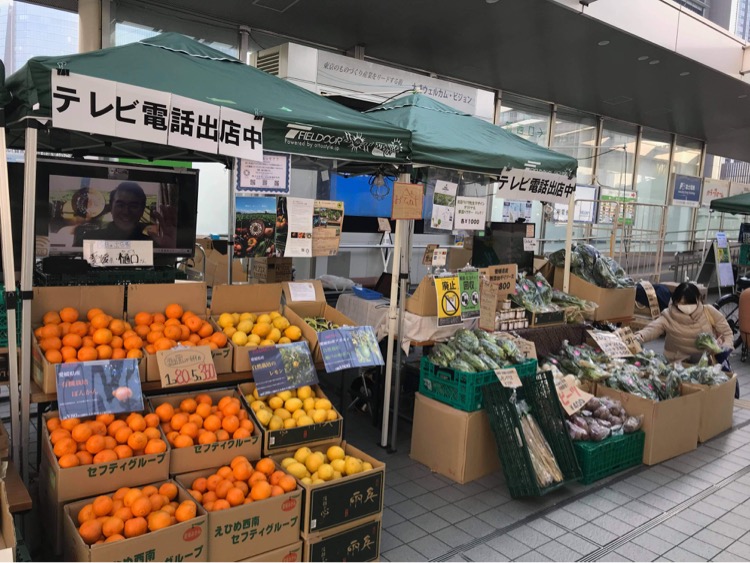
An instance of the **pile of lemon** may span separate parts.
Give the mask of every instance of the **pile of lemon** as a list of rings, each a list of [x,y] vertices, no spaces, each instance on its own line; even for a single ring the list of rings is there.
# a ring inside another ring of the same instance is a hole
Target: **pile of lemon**
[[[288,319],[276,311],[259,314],[246,312],[242,313],[224,313],[219,316],[217,323],[227,337],[237,346],[244,346],[250,349],[266,346],[272,346],[278,344],[287,344],[300,340],[302,333],[300,328],[290,323]]]
[[[255,389],[246,398],[258,421],[267,429],[272,431],[307,426],[314,424],[337,420],[339,416],[329,400],[325,398],[317,397],[314,390],[309,386],[304,386],[297,389],[280,392],[267,397],[260,397]]]
[[[346,454],[344,449],[339,446],[330,446],[326,452],[318,451],[313,452],[309,447],[301,447],[295,453],[293,457],[288,457],[282,460],[281,465],[286,471],[307,485],[313,485],[339,479],[351,475],[374,469],[370,463]]]

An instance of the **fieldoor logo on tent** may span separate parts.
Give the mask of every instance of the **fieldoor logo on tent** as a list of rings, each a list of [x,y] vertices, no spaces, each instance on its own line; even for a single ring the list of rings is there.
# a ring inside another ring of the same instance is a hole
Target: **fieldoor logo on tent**
[[[288,130],[285,136],[285,143],[302,147],[334,151],[340,151],[344,146],[354,153],[361,152],[388,158],[394,158],[404,149],[400,140],[396,139],[388,143],[368,141],[366,137],[360,132],[344,132],[342,136],[321,132],[317,132],[310,126],[291,123],[287,125]]]

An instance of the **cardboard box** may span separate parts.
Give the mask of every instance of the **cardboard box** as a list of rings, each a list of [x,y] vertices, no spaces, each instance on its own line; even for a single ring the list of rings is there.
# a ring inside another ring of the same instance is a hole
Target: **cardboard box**
[[[0,481],[0,560],[7,561],[15,561],[15,551],[17,542],[15,532],[15,527],[13,517],[10,512],[5,481]]]
[[[628,414],[633,416],[644,415],[642,428],[646,435],[644,448],[643,463],[647,465],[654,465],[693,450],[697,448],[701,406],[701,393],[683,386],[681,397],[659,402],[646,399],[600,385],[596,385],[596,397],[606,396],[620,401]]]
[[[354,562],[375,561],[379,559],[380,550],[381,516],[363,523],[355,523],[328,534],[316,534],[304,539],[303,543],[304,547],[303,561],[341,561]]]
[[[256,284],[252,285],[220,285],[213,288],[210,312],[211,318],[215,322],[222,313],[266,313],[277,311],[283,314],[284,310],[281,304],[282,289],[281,284]],[[251,371],[251,367],[247,348],[237,346],[229,340],[233,353],[232,371],[237,372]]]
[[[494,436],[491,430],[488,417],[484,410],[469,412],[461,411],[417,393],[415,403],[410,457],[433,470],[462,484],[478,479],[483,476],[501,469],[501,465]]]
[[[4,423],[0,420],[0,459],[8,459],[9,455],[10,438]]]
[[[423,278],[413,294],[407,297],[405,305],[406,311],[410,312],[417,315],[431,317],[437,316],[437,294],[433,277],[428,275]]]
[[[251,277],[262,283],[275,283],[285,281],[292,281],[292,258],[268,257],[270,258],[252,258]]]
[[[318,366],[323,364],[322,354],[318,342],[318,334],[303,318],[308,317],[320,317],[339,325],[358,326],[353,321],[334,308],[327,304],[324,290],[322,284],[319,280],[310,280],[298,283],[312,284],[315,296],[314,301],[294,301],[289,282],[282,283],[282,288],[285,300],[284,314],[291,324],[301,327],[303,338],[309,342],[314,361]]]
[[[127,302],[127,318],[133,320],[138,312],[163,312],[168,304],[175,303],[179,305],[186,311],[191,311],[203,320],[207,319],[207,288],[205,283],[195,282],[185,282],[172,284],[133,284],[128,287]],[[233,352],[230,345],[222,349],[212,350],[212,356],[217,374],[231,373],[233,369]],[[156,354],[146,354],[147,368],[147,381],[161,381]]]
[[[83,542],[77,529],[77,515],[81,508],[93,500],[89,498],[65,505],[64,510],[64,552],[66,561],[163,561],[167,560],[208,561],[207,545],[208,537],[208,517],[202,507],[197,503],[198,510],[195,518],[156,531],[110,544],[104,544],[89,546]],[[192,500],[191,496],[178,484],[178,501]],[[164,483],[159,481],[152,484],[157,487]]]
[[[253,421],[254,427],[252,436],[248,438],[235,439],[183,448],[171,448],[168,472],[172,475],[226,465],[236,456],[241,455],[253,459],[260,459],[261,449],[261,432],[258,428],[257,422]],[[180,402],[186,398],[194,398],[197,392],[189,392],[180,394],[158,395],[149,398],[150,407],[153,410],[161,404],[168,403],[174,407],[179,406]],[[216,405],[222,396],[231,395],[240,399],[241,405],[246,405],[236,388],[225,389],[200,392],[210,396]]]
[[[254,383],[239,384],[239,391],[254,423],[260,429],[262,436],[262,449],[263,455],[270,455],[304,446],[312,447],[326,442],[342,440],[343,420],[339,412],[336,420],[323,422],[301,427],[272,431],[268,430],[258,421],[245,396],[253,393],[255,387]],[[319,386],[314,384],[313,388],[316,398],[327,398]]]
[[[300,540],[292,544],[256,556],[241,560],[242,561],[253,562],[275,562],[292,563],[302,561],[303,553],[303,542]]]
[[[185,269],[189,279],[203,281],[210,287],[221,284],[226,284],[228,280],[228,266],[227,241],[215,241],[209,238],[202,238],[195,241],[203,247],[205,254],[205,262],[203,252],[196,250],[192,266]],[[232,271],[232,282],[247,283],[248,279],[247,269],[239,259],[235,259]]]
[[[34,297],[32,301],[32,330],[42,325],[41,321],[44,314],[49,311],[58,311],[65,307],[74,307],[84,319],[89,309],[97,307],[115,318],[124,319],[124,307],[125,291],[124,286],[116,286],[86,286],[40,287],[34,288]],[[32,336],[32,356],[33,360],[32,375],[34,380],[44,393],[56,393],[56,374],[55,365],[48,362],[38,344],[36,338]],[[141,381],[146,381],[147,375],[147,362],[142,359],[139,363],[139,373]]]
[[[686,389],[699,391],[701,403],[700,408],[700,424],[698,432],[698,441],[703,443],[732,427],[733,421],[734,395],[737,383],[736,374],[729,381],[719,385],[710,386],[686,383],[683,385]]]
[[[207,541],[209,561],[238,561],[250,556],[256,556],[289,545],[299,539],[302,502],[302,490],[298,489],[285,494],[215,512],[208,513],[208,528]],[[216,472],[220,467],[178,475],[176,479],[185,489],[189,489],[193,481],[200,477],[207,477]],[[254,463],[261,456],[249,457]]]
[[[448,249],[445,268],[448,270],[456,270],[464,268],[468,265],[470,265],[472,260],[473,250],[466,248],[456,248],[458,247]]]
[[[39,497],[46,524],[45,529],[49,536],[57,554],[62,548],[63,505],[67,502],[110,492],[124,486],[140,486],[146,483],[165,480],[169,478],[170,449],[163,453],[146,455],[119,460],[115,462],[88,465],[69,468],[61,468],[53,451],[45,421],[52,417],[59,415],[57,411],[45,413],[40,446],[42,453],[39,481]]]
[[[593,321],[626,318],[632,317],[634,312],[636,288],[607,289],[598,287],[571,273],[568,294],[599,304],[591,315],[586,317]],[[556,268],[553,287],[561,291],[563,287],[564,268]]]
[[[298,480],[298,484],[304,490],[303,515],[301,530],[302,538],[308,538],[313,535],[323,534],[330,535],[353,524],[369,520],[381,514],[384,506],[385,464],[346,442],[332,441],[316,446],[309,446],[313,452],[318,451],[325,453],[330,446],[340,445],[346,454],[370,463],[374,469],[361,473],[314,485],[307,485]],[[293,456],[296,450],[272,456],[279,465],[284,458]]]

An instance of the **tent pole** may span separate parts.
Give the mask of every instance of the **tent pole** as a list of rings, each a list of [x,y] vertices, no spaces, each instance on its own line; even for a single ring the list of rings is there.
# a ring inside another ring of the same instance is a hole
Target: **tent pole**
[[[566,294],[569,290],[570,272],[572,254],[571,250],[572,244],[573,230],[575,207],[575,199],[573,195],[571,195],[568,204],[568,219],[566,229],[566,248],[564,268],[563,286],[563,290]]]
[[[33,276],[35,252],[34,220],[36,197],[37,153],[38,132],[35,122],[31,127],[27,127],[26,132],[24,164],[24,191],[21,290],[23,308],[22,313],[22,368],[20,392],[21,396],[21,423],[22,459],[21,476],[28,478],[29,431],[30,413],[31,335],[31,303],[33,287]]]
[[[16,301],[16,278],[12,234],[6,142],[4,109],[0,109],[0,155],[0,248],[2,248],[2,262],[8,325],[9,392],[11,407],[11,424],[12,458],[16,465],[21,465],[20,452],[20,442],[21,430],[19,426],[20,417],[19,410],[19,384]]]
[[[233,270],[234,226],[236,218],[234,186],[235,186],[235,174],[238,168],[238,159],[233,159],[229,170],[228,189],[228,245],[227,249],[228,263],[228,285],[232,285],[233,275]]]

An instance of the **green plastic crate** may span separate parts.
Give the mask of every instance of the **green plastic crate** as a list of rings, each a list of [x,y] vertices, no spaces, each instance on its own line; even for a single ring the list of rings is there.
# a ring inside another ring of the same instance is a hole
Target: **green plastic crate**
[[[579,441],[573,442],[577,459],[582,471],[581,483],[590,484],[596,481],[624,470],[641,464],[642,460],[645,440],[645,433],[640,430],[635,433],[611,436],[600,442]]]
[[[421,394],[449,405],[457,409],[469,412],[477,411],[482,409],[482,388],[493,382],[497,382],[497,378],[494,371],[490,371],[475,373],[464,372],[435,365],[424,355],[421,361],[419,390]],[[520,364],[509,366],[515,368],[520,378],[536,375],[537,362],[534,358]]]
[[[498,381],[483,387],[484,404],[497,445],[509,491],[513,498],[543,495],[581,477],[581,470],[575,455],[574,447],[565,427],[565,416],[558,399],[551,372],[543,372],[531,377],[522,377],[522,388],[514,390],[503,387]],[[516,400],[525,399],[531,409],[532,414],[545,437],[554,455],[564,479],[559,483],[543,488],[538,484],[516,406]]]

